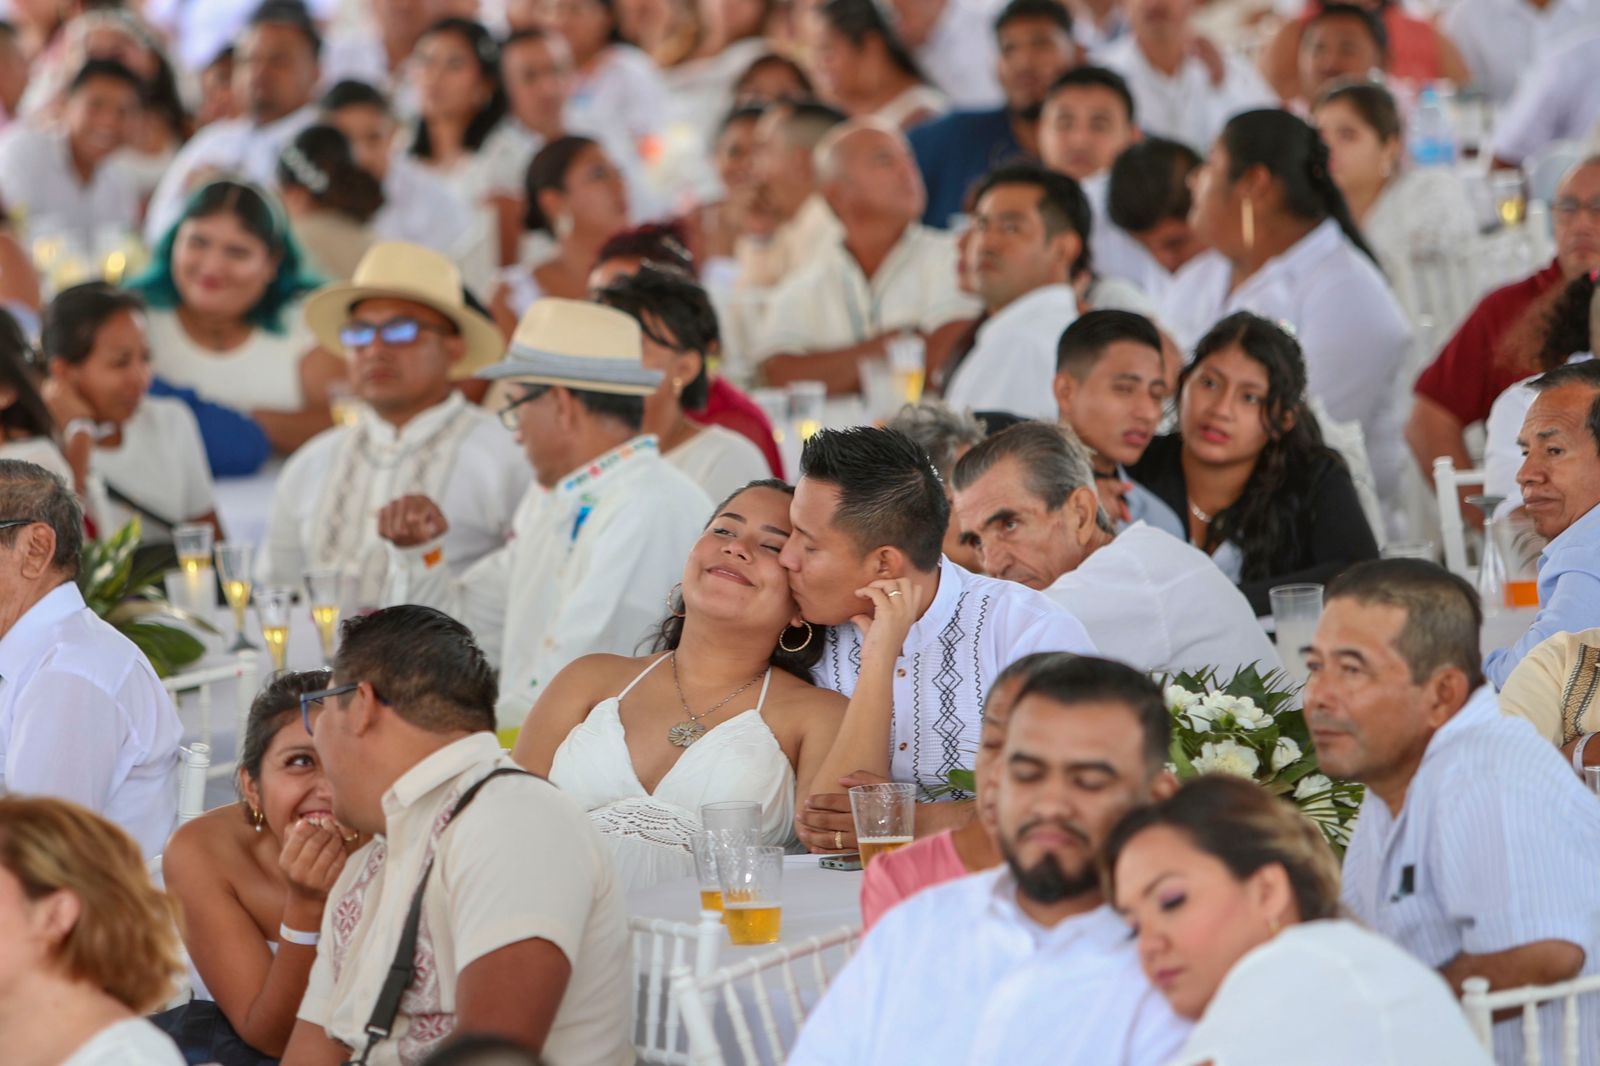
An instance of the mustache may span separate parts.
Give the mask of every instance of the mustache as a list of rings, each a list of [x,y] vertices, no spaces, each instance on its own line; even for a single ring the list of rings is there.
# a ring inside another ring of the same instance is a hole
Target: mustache
[[[1041,817],[1029,821],[1020,826],[1015,837],[1019,842],[1037,827],[1048,826],[1057,829],[1075,839],[1087,848],[1090,844],[1090,839],[1087,833],[1081,826],[1063,819]]]
[[[1325,712],[1316,711],[1308,709],[1303,712],[1308,727],[1313,730],[1349,734],[1355,732],[1348,723],[1339,720]]]

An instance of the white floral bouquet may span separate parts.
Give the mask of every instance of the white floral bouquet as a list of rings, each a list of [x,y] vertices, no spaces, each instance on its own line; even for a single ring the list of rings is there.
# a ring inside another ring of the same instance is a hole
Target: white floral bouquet
[[[1171,769],[1181,781],[1218,771],[1252,779],[1274,794],[1289,796],[1322,830],[1332,846],[1343,855],[1363,793],[1361,784],[1333,781],[1321,772],[1302,712],[1294,698],[1299,688],[1278,670],[1262,675],[1253,667],[1246,667],[1224,683],[1213,668],[1162,679],[1166,703],[1172,717]]]

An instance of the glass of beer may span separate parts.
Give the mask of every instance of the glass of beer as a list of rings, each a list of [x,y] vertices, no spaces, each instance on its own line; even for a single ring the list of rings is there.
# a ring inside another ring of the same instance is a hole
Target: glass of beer
[[[789,404],[790,418],[799,441],[804,442],[822,428],[827,392],[826,384],[818,381],[796,381],[788,384],[785,389]]]
[[[784,852],[782,848],[762,846],[728,847],[718,853],[717,862],[722,893],[724,921],[732,944],[743,946],[775,943],[779,940],[781,928],[781,896]]]
[[[731,848],[750,847],[759,844],[758,833],[753,830],[736,828],[732,829],[707,829],[695,834],[691,842],[695,859],[701,910],[723,911],[722,889],[718,863],[719,856]]]
[[[215,549],[216,564],[225,597],[233,615],[237,636],[228,650],[234,653],[259,650],[259,646],[249,641],[245,634],[246,611],[250,601],[252,588],[253,546],[247,543],[228,542],[217,545]]]
[[[914,829],[916,785],[911,783],[878,783],[851,787],[849,793],[859,850],[864,867],[878,856],[892,852],[912,842]]]
[[[179,524],[173,529],[174,545],[181,567],[186,575],[195,575],[208,568],[212,558],[214,531],[212,525],[200,523]]]
[[[291,610],[294,593],[292,589],[279,587],[260,589],[255,599],[263,637],[268,649],[274,669],[279,671],[285,670]]]
[[[324,663],[332,664],[340,611],[342,574],[336,570],[316,570],[306,573],[305,579],[310,599],[311,615],[320,637]]]
[[[905,404],[917,404],[923,395],[925,373],[925,343],[921,337],[914,333],[899,335],[889,340],[886,346],[889,366],[899,399]]]

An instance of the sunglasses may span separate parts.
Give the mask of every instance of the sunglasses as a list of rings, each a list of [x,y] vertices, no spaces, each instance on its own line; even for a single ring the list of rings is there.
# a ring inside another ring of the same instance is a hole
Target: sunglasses
[[[341,343],[345,348],[358,348],[370,345],[377,338],[390,345],[405,345],[414,342],[423,330],[449,336],[455,332],[448,328],[421,322],[413,318],[401,317],[378,324],[359,322],[350,323],[341,328],[339,335]]]
[[[525,385],[526,391],[522,397],[508,404],[497,412],[500,422],[507,430],[516,431],[519,427],[519,419],[516,413],[516,409],[525,404],[533,402],[545,395],[549,390],[551,386],[543,385]]]
[[[0,520],[0,530],[2,530],[24,526],[36,523],[41,520],[29,518],[20,518],[14,519]]]
[[[359,689],[361,682],[356,682],[328,689],[303,694],[298,698],[303,724],[308,735],[314,735],[309,716],[310,708],[315,704],[320,710],[324,700],[346,695]],[[373,694],[375,699],[382,704],[382,698],[374,689]]]

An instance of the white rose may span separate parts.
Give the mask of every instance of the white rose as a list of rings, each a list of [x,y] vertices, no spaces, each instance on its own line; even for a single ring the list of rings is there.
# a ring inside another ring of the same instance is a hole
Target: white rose
[[[1322,774],[1311,774],[1299,781],[1293,793],[1295,799],[1302,802],[1310,797],[1331,791],[1333,784],[1328,777]]]
[[[1193,766],[1200,773],[1222,772],[1253,779],[1260,764],[1259,756],[1250,748],[1233,740],[1224,740],[1219,742],[1207,742],[1203,744],[1201,754],[1193,760]]]
[[[1251,700],[1247,698],[1241,698],[1235,701],[1232,713],[1241,728],[1248,730],[1262,729],[1272,724],[1272,716],[1260,708]]]
[[[1301,748],[1293,739],[1286,737],[1279,737],[1270,758],[1270,766],[1273,772],[1279,772],[1298,761],[1303,755]]]
[[[1173,712],[1184,712],[1200,701],[1200,695],[1176,685],[1170,685],[1165,688],[1164,696],[1167,707]]]

